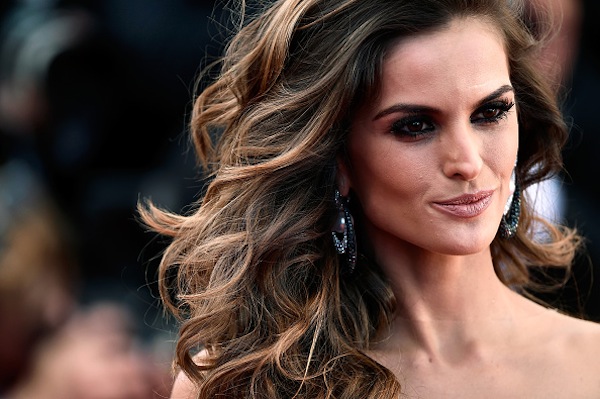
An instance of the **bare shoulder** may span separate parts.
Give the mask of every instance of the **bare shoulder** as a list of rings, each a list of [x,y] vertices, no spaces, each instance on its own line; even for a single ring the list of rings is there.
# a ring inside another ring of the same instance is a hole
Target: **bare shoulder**
[[[195,383],[190,380],[184,372],[180,371],[176,377],[170,397],[170,399],[195,399],[197,396],[197,387]]]
[[[564,344],[566,348],[587,357],[593,357],[600,367],[600,323],[580,319],[564,315],[559,315],[560,331],[564,331]],[[600,368],[596,370],[600,373]]]
[[[573,344],[590,344],[600,349],[600,341],[597,339],[600,338],[600,323],[566,315],[556,311],[553,311],[553,316],[551,320],[553,328],[561,335],[567,338],[571,338]]]
[[[535,312],[536,316],[531,318],[529,324],[531,328],[526,335],[528,343],[522,348],[526,366],[524,372],[528,374],[531,381],[540,381],[544,384],[538,388],[553,392],[553,398],[600,398],[600,324],[569,316],[550,309]],[[537,367],[530,367],[533,363]]]
[[[180,371],[177,376],[174,382],[170,397],[170,399],[196,399],[198,394],[198,388],[197,384],[193,381],[182,371]],[[194,356],[194,362],[197,364],[202,364],[207,355],[206,351],[203,351]]]
[[[555,339],[549,339],[549,344],[553,345],[555,349],[555,353],[560,361],[570,370],[582,378],[589,375],[589,378],[595,380],[600,388],[600,341],[600,323],[580,319],[561,314],[557,311],[550,326],[553,331],[549,331],[550,334],[554,334]]]

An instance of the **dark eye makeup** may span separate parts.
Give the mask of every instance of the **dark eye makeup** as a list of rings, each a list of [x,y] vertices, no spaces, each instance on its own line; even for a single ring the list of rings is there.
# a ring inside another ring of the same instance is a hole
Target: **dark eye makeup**
[[[506,118],[507,114],[514,106],[514,102],[506,100],[497,100],[499,101],[490,102],[479,108],[476,111],[471,118],[471,123],[496,123],[502,119]]]
[[[401,139],[409,141],[413,140],[416,141],[427,137],[436,130],[436,125],[432,116],[428,112],[421,113],[411,113],[393,122],[390,127],[390,132]],[[471,124],[481,125],[496,124],[501,120],[506,118],[508,113],[514,106],[514,102],[506,99],[498,99],[487,103],[477,108],[470,118]]]

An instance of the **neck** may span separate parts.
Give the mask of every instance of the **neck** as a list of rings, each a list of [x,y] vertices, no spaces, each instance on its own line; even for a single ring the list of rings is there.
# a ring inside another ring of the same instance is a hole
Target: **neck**
[[[426,253],[422,251],[403,251],[385,255],[377,260],[390,280],[399,305],[392,331],[391,344],[404,350],[423,351],[430,359],[437,358],[448,361],[473,355],[474,348],[480,348],[488,344],[506,342],[507,336],[513,328],[518,307],[514,303],[523,299],[503,284],[495,274],[489,247],[482,252],[465,256],[451,256]]]

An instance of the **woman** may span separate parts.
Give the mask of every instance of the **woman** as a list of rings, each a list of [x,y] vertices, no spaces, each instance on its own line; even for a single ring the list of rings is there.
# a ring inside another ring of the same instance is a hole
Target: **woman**
[[[175,362],[182,370],[171,397],[176,398],[396,398],[400,397],[589,398],[600,395],[600,328],[594,324],[557,313],[526,298],[535,283],[529,271],[539,266],[569,266],[580,240],[575,231],[545,222],[535,215],[522,190],[561,169],[560,149],[568,134],[550,87],[534,66],[535,43],[520,20],[516,2],[489,0],[283,0],[273,2],[244,26],[229,45],[218,79],[197,98],[191,124],[194,142],[204,166],[212,169],[213,177],[198,208],[187,216],[172,215],[149,205],[143,212],[146,222],[158,232],[174,237],[160,265],[162,296],[170,310],[183,319]]]

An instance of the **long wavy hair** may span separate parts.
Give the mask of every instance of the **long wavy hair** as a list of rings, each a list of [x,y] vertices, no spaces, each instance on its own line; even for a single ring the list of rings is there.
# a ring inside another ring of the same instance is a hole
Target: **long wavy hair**
[[[246,18],[227,46],[218,77],[196,97],[191,122],[191,136],[201,162],[210,179],[204,195],[191,212],[181,215],[167,212],[148,202],[139,206],[143,221],[154,230],[173,239],[164,253],[159,270],[160,291],[165,306],[181,320],[175,363],[198,385],[198,398],[397,398],[402,388],[391,372],[368,356],[368,348],[386,333],[397,304],[388,283],[377,265],[360,255],[355,273],[345,273],[331,242],[331,228],[336,214],[334,202],[336,158],[343,150],[353,111],[377,94],[382,63],[392,40],[443,28],[454,18],[472,16],[487,18],[503,36],[518,108],[519,126],[518,181],[523,189],[561,170],[561,150],[568,133],[552,90],[533,62],[537,42],[527,29],[516,1],[482,0],[278,0],[262,4],[259,11]],[[579,241],[576,231],[550,224],[537,217],[524,197],[519,229],[514,239],[495,238],[491,245],[496,273],[505,284],[524,289],[531,283],[530,268],[537,266],[569,266]],[[200,349],[204,350],[200,362],[192,357]]]

